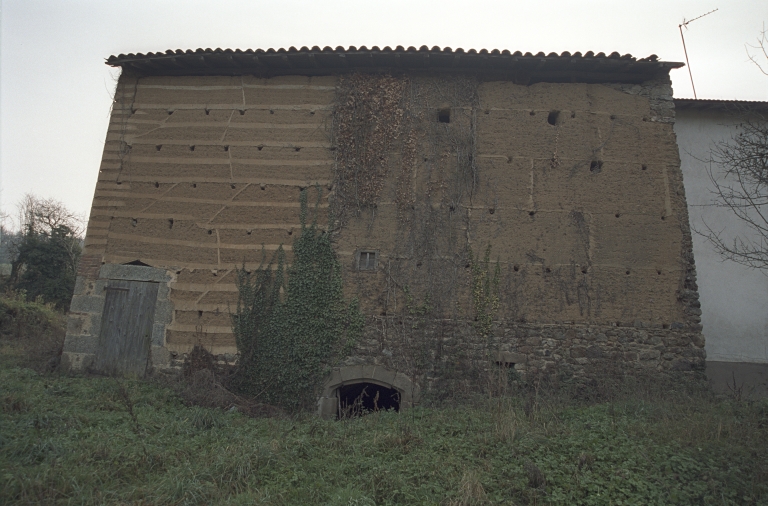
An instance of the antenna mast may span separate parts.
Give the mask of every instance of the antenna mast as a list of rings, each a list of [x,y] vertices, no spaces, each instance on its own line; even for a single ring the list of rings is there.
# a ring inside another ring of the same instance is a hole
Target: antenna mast
[[[687,51],[683,34],[682,27],[686,25],[686,30],[688,24],[694,21],[719,10],[718,8],[715,9],[697,17],[687,21],[683,18],[683,23],[679,24],[679,28],[684,49],[685,56],[691,82],[694,94],[694,98],[697,99],[695,87],[693,80],[690,63],[688,58]]]

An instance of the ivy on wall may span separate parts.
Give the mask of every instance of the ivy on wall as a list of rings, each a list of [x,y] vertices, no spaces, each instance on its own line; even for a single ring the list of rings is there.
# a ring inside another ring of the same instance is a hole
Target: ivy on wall
[[[492,264],[490,258],[492,246],[489,242],[482,259],[474,255],[471,248],[468,248],[468,257],[471,269],[472,281],[472,300],[475,313],[476,327],[480,336],[487,338],[492,335],[493,319],[499,310],[499,292],[500,266],[498,260]]]
[[[330,234],[317,228],[317,206],[312,223],[307,226],[307,190],[300,193],[301,213],[301,232],[293,245],[293,259],[290,267],[285,268],[285,254],[281,246],[270,262],[253,272],[238,270],[237,282],[239,293],[236,311],[232,316],[232,324],[240,357],[239,366],[232,385],[242,392],[262,398],[266,402],[289,409],[306,408],[314,402],[321,379],[334,359],[347,355],[362,332],[364,320],[356,299],[347,302],[343,296],[341,267],[332,248]]]

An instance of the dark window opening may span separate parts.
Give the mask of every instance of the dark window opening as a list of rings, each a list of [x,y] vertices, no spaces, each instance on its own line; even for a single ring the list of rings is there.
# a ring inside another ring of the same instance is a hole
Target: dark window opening
[[[440,109],[438,112],[438,122],[445,123],[450,123],[450,109]]]
[[[337,391],[339,400],[338,417],[340,419],[349,418],[383,410],[390,410],[399,411],[400,405],[400,394],[396,389],[371,383],[362,382],[339,387]]]
[[[139,259],[132,261],[124,264],[122,265],[141,266],[151,267],[150,265],[140,261]]]
[[[376,252],[372,251],[360,251],[358,258],[358,270],[376,270]]]
[[[550,125],[556,125],[558,121],[559,117],[560,111],[551,111],[548,116],[547,120]]]

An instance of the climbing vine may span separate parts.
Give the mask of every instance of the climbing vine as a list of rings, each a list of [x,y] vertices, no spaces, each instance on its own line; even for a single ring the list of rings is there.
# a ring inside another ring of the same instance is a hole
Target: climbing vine
[[[301,213],[301,233],[293,244],[291,265],[285,269],[285,252],[280,247],[272,260],[250,273],[241,268],[236,275],[239,294],[236,311],[232,316],[232,324],[240,356],[239,365],[233,384],[239,390],[261,398],[269,403],[291,409],[306,408],[314,401],[322,377],[335,359],[347,355],[361,334],[364,320],[356,299],[348,301],[343,297],[341,267],[332,248],[330,235],[317,227],[317,206],[311,224],[307,225],[307,190],[300,193]]]
[[[374,206],[384,186],[390,163],[389,157],[393,142],[401,135],[404,113],[402,101],[409,84],[408,78],[383,75],[355,73],[341,78],[337,90],[337,95],[332,118],[332,141],[335,151],[335,174],[332,207],[340,226],[345,223],[350,213],[357,214],[362,210]]]
[[[489,243],[482,259],[475,256],[469,247],[468,254],[471,270],[472,280],[472,300],[475,313],[476,325],[480,336],[487,338],[492,336],[493,319],[499,310],[499,292],[500,266],[498,260],[492,264],[490,260],[491,250],[491,244]]]

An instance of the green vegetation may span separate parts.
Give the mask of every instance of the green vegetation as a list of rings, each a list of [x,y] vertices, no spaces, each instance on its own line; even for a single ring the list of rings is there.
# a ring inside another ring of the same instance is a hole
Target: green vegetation
[[[79,218],[65,208],[63,204],[53,199],[43,199],[27,194],[19,204],[21,230],[13,241],[12,256],[12,268],[8,286],[22,294],[26,294],[28,300],[43,300],[54,305],[59,309],[67,309],[71,300],[76,278],[76,269],[82,250],[81,240],[82,228]]]
[[[253,419],[237,412],[186,406],[171,388],[151,383],[95,377],[46,376],[2,363],[0,379],[0,503],[31,504],[513,504],[764,504],[768,499],[767,435],[768,406],[703,398],[639,399],[582,406],[538,392],[533,403],[505,397],[458,408],[417,408],[405,413],[383,412],[344,421],[324,421],[313,417]]]
[[[492,334],[493,320],[499,308],[499,294],[500,266],[498,260],[492,265],[490,258],[492,246],[489,242],[482,259],[474,257],[471,247],[467,249],[469,262],[471,267],[472,281],[472,300],[475,313],[477,330],[482,337],[487,338]]]
[[[231,384],[237,391],[257,397],[269,403],[293,410],[310,406],[316,401],[316,390],[329,365],[335,358],[346,355],[349,349],[362,332],[364,320],[356,300],[345,301],[342,288],[341,267],[333,250],[329,234],[318,229],[316,207],[312,224],[307,226],[307,189],[300,193],[301,215],[301,233],[292,246],[293,262],[286,274],[282,246],[276,253],[276,269],[273,261],[251,273],[242,270],[238,271],[239,300],[236,310],[232,317],[233,329],[241,359]],[[321,190],[317,188],[319,204]]]
[[[454,406],[447,404],[401,412],[380,412],[341,421],[325,421],[308,414],[287,417],[276,410],[261,410],[279,416],[254,418],[245,415],[246,409],[217,409],[191,405],[179,395],[194,384],[65,375],[50,371],[45,358],[63,336],[62,316],[41,303],[29,303],[19,295],[0,299],[0,504],[210,504],[339,505],[416,504],[473,505],[496,504],[610,505],[767,504],[768,495],[768,403],[719,399],[685,382],[669,391],[642,382],[595,386],[604,402],[577,401],[572,392],[555,384],[511,385],[506,394]]]

